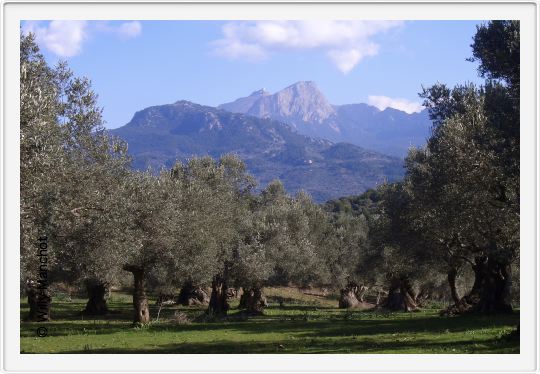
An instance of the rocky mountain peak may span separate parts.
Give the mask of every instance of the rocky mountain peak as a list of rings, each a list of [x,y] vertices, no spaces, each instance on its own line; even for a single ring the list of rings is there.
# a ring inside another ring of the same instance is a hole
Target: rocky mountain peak
[[[260,89],[255,91],[248,96],[253,97],[265,96],[270,95],[270,92],[264,88],[262,88]]]
[[[269,117],[286,120],[294,125],[301,123],[321,123],[334,114],[335,110],[322,93],[314,82],[310,81],[300,81],[279,91],[275,94],[262,97],[254,103],[247,113],[253,115],[260,117]]]
[[[187,100],[180,100],[171,105],[173,106],[181,108],[190,109],[200,108],[202,106],[199,104],[197,104]]]
[[[265,89],[256,91],[251,95],[223,105],[218,107],[227,111],[247,114],[261,118],[270,118],[292,126],[299,133],[308,136],[322,138],[337,142],[343,141],[370,149],[400,157],[405,157],[411,145],[416,146],[423,146],[430,132],[431,124],[427,111],[411,114],[395,109],[388,108],[382,111],[373,106],[364,103],[340,105],[331,105],[314,81],[299,81],[273,94],[268,93]]]

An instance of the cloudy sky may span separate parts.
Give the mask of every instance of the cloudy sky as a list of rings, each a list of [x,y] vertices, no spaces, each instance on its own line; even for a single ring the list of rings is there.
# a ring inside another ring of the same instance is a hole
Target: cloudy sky
[[[135,21],[26,21],[21,23],[23,32],[33,32],[48,62],[67,61],[76,74],[89,77],[104,109],[104,115],[108,127],[113,128],[127,124],[135,112],[149,106],[170,103],[182,99],[213,106],[247,95],[261,88],[274,92],[300,80],[314,80],[332,104],[340,104],[365,102],[383,109],[388,106],[409,112],[421,111],[421,101],[417,95],[423,85],[428,86],[438,81],[452,85],[467,81],[478,82],[476,65],[465,60],[471,56],[470,45],[478,22],[463,21]]]

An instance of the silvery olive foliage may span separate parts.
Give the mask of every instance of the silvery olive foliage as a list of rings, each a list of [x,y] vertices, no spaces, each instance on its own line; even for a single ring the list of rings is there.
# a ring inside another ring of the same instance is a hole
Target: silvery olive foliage
[[[116,228],[114,216],[118,183],[128,172],[129,159],[126,145],[121,141],[107,135],[104,129],[100,110],[97,106],[97,97],[92,91],[88,79],[75,78],[64,62],[53,68],[49,67],[40,53],[32,34],[21,36],[21,202],[21,278],[22,282],[36,278],[39,264],[36,258],[38,236],[47,236],[49,240],[48,269],[52,280],[64,280],[74,282],[81,279],[96,277],[105,282],[113,279],[117,271],[114,265],[118,252],[109,250],[116,246],[115,240],[116,236],[111,234]]]
[[[481,87],[469,83],[450,88],[443,84],[438,84],[424,90],[421,95],[433,121],[432,135],[424,148],[411,150],[406,160],[406,174],[404,182],[385,189],[383,219],[375,231],[381,233],[387,227],[386,236],[381,236],[379,242],[392,249],[392,257],[397,262],[388,268],[404,271],[419,266],[441,274],[459,271],[465,267],[475,270],[476,282],[466,303],[477,303],[480,311],[511,311],[508,296],[512,283],[511,268],[516,266],[519,255],[519,63],[519,22],[507,21],[491,21],[479,26],[472,45],[474,59],[480,62],[480,75],[489,79]]]
[[[35,237],[44,231],[51,239],[50,263],[53,280],[80,285],[82,280],[106,284],[117,284],[129,275],[122,270],[126,265],[144,269],[144,276],[153,287],[174,288],[187,281],[200,285],[208,285],[216,274],[225,275],[238,286],[255,287],[275,283],[316,284],[342,284],[353,275],[365,237],[363,218],[332,217],[303,193],[288,197],[281,182],[273,182],[258,195],[252,194],[255,183],[241,160],[236,155],[225,155],[216,161],[209,157],[194,158],[157,173],[131,171],[126,144],[108,135],[104,128],[97,99],[87,79],[74,77],[64,62],[54,68],[49,68],[30,34],[21,36],[21,219],[23,281],[34,276]]]
[[[479,71],[482,77],[488,78],[484,85],[479,87],[469,84],[457,86],[451,89],[441,84],[425,89],[422,95],[435,123],[433,134],[426,148],[410,153],[407,163],[407,182],[419,209],[414,221],[442,250],[447,260],[473,262],[475,257],[488,257],[505,263],[515,261],[519,255],[519,153],[519,21],[491,21],[479,26],[472,45],[474,60],[480,62]]]
[[[24,281],[30,277],[36,278],[36,271],[32,264],[37,248],[37,238],[46,234],[49,223],[46,204],[46,196],[54,194],[54,172],[62,158],[61,145],[61,133],[56,121],[57,115],[60,110],[59,103],[58,81],[61,67],[55,70],[48,66],[34,41],[32,36],[21,37],[20,79],[20,148],[21,192],[20,208],[21,216],[21,280]],[[54,256],[48,256],[51,265],[55,262]]]
[[[254,185],[252,178],[246,173],[245,166],[236,155],[224,155],[220,160],[216,161],[209,157],[191,159],[185,164],[177,163],[168,174],[164,172],[158,177],[161,182],[159,188],[168,192],[163,196],[163,205],[156,212],[158,217],[156,222],[160,224],[162,241],[156,248],[164,257],[157,262],[159,270],[169,282],[178,285],[187,280],[197,285],[207,285],[214,275],[223,271],[239,241],[243,219],[245,222],[246,205],[243,200]],[[140,258],[135,250],[134,262]],[[152,255],[149,259],[156,259],[158,255]],[[155,237],[155,233],[148,234]]]
[[[246,238],[240,244],[236,252],[237,257],[234,262],[234,275],[237,284],[250,288],[259,288],[268,284],[325,285],[339,287],[358,275],[356,267],[367,239],[367,233],[364,219],[360,217],[354,218],[343,215],[334,217],[315,204],[307,194],[301,192],[295,196],[287,195],[281,182],[275,180],[265,188],[253,203]]]
[[[325,262],[326,272],[325,283],[341,288],[345,287],[350,281],[360,284],[372,284],[370,274],[372,270],[362,269],[361,264],[367,259],[369,243],[368,242],[368,235],[369,231],[367,222],[364,216],[355,216],[345,213],[340,213],[335,215],[331,221],[331,227],[327,228],[328,232],[326,247],[328,249],[321,254]]]
[[[64,61],[51,68],[40,53],[32,34],[21,34],[20,80],[21,254],[21,287],[38,276],[37,238],[47,236],[49,244],[47,264],[51,280],[79,286],[84,282],[117,285],[134,273],[134,299],[140,300],[140,310],[147,311],[145,288],[176,290],[186,282],[196,286],[211,286],[223,296],[230,285],[252,289],[275,284],[314,285],[343,288],[351,282],[380,287],[389,282],[409,292],[412,282],[433,284],[467,266],[486,284],[501,284],[500,288],[477,290],[480,299],[492,292],[506,295],[511,285],[511,268],[519,261],[519,22],[493,21],[479,26],[473,45],[473,60],[480,61],[480,74],[488,80],[480,88],[469,83],[450,88],[440,83],[423,91],[422,96],[435,126],[425,148],[411,149],[405,162],[406,174],[403,182],[383,185],[360,196],[341,199],[324,207],[314,203],[306,193],[288,196],[282,183],[276,180],[255,193],[255,181],[238,155],[226,154],[217,159],[202,156],[177,162],[170,170],[140,172],[131,169],[128,145],[106,132],[97,99],[88,79],[75,77]],[[503,296],[493,304],[483,304],[482,311],[504,310],[507,304]]]

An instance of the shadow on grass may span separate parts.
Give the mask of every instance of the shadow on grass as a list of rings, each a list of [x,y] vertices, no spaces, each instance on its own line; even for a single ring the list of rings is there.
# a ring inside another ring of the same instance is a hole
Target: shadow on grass
[[[322,306],[319,304],[305,304],[307,303],[299,304],[294,304],[285,304],[282,306],[278,306],[272,305],[266,308],[266,310],[287,311],[289,310],[294,311],[320,311],[327,310],[338,311],[342,311],[335,308],[331,308],[327,306]]]
[[[244,342],[234,342],[223,340],[205,343],[191,343],[167,344],[149,348],[110,348],[92,349],[91,345],[81,350],[73,350],[61,353],[115,353],[138,354],[145,353],[162,354],[166,353],[187,354],[192,354],[261,353],[309,353],[313,354],[330,353],[443,353],[451,354],[456,353],[474,353],[478,354],[487,353],[510,353],[519,354],[519,346],[506,340],[494,338],[482,341],[468,340],[453,342],[434,342],[430,340],[420,340],[403,342],[395,341],[379,341],[368,339],[357,340],[349,338],[337,341],[308,339],[292,341],[288,340],[265,342],[258,341]]]
[[[131,304],[119,303],[108,303],[109,313],[103,316],[83,315],[82,311],[84,310],[86,304],[71,302],[58,302],[51,305],[51,318],[52,322],[59,321],[89,321],[120,321],[131,322],[133,318],[133,308]],[[175,311],[180,310],[188,314],[195,314],[203,312],[200,307],[193,307],[169,306],[161,310],[160,317],[165,319],[172,317]],[[21,320],[23,322],[28,313],[28,305],[21,302],[21,309],[20,314]],[[159,307],[155,305],[149,305],[150,314],[153,318],[157,315]]]
[[[111,312],[105,316],[96,316],[95,318],[91,316],[83,316],[82,312],[86,304],[65,302],[61,302],[57,303],[53,303],[50,312],[52,321],[59,320],[74,321],[94,319],[100,320],[103,319],[113,319],[126,320],[132,318],[133,310],[131,305],[121,304],[109,304],[108,306]],[[25,318],[28,313],[28,304],[21,304],[21,321]]]
[[[329,318],[311,320],[293,319],[286,315],[263,316],[247,319],[242,319],[241,314],[233,315],[227,318],[213,322],[197,323],[186,325],[176,325],[166,322],[168,313],[163,314],[163,322],[152,324],[142,330],[154,333],[169,332],[235,331],[244,334],[294,334],[299,338],[325,338],[382,335],[401,333],[428,333],[432,334],[451,333],[456,333],[473,330],[499,328],[515,325],[519,322],[519,314],[500,315],[495,318],[491,316],[476,316],[472,315],[448,318],[435,316],[426,317],[413,315],[409,319],[404,315],[399,315],[399,319],[384,318],[368,312],[358,312],[355,319]],[[131,327],[130,318],[126,320],[107,321],[106,319],[80,321],[76,323],[70,322],[52,322],[49,326],[49,335],[53,336],[113,334],[128,331]],[[37,323],[23,323],[21,327],[21,336],[34,336]]]
[[[335,298],[326,297],[322,296],[317,296],[320,300],[315,299],[313,300],[303,300],[295,299],[291,297],[273,296],[267,296],[266,298],[269,303],[274,304],[281,304],[285,307],[295,307],[299,306],[318,307],[316,306],[322,307],[326,307],[321,304],[321,301],[328,303],[335,303],[336,308],[338,304],[338,300]]]

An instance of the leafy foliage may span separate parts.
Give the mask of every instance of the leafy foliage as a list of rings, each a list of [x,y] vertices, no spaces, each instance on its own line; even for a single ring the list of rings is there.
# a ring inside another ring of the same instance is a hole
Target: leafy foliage
[[[21,285],[23,289],[37,279],[39,267],[36,261],[37,237],[47,236],[51,247],[47,265],[52,280],[74,285],[124,285],[129,270],[133,275],[135,322],[149,322],[146,290],[173,293],[182,283],[200,287],[212,286],[212,301],[226,311],[228,286],[243,287],[262,299],[261,288],[274,285],[321,286],[344,289],[357,284],[377,290],[377,304],[381,293],[388,293],[386,303],[416,310],[425,295],[434,295],[446,281],[458,310],[510,311],[511,278],[519,260],[519,22],[494,21],[480,26],[474,39],[472,59],[480,61],[480,74],[488,79],[482,87],[466,84],[450,88],[440,83],[421,92],[433,123],[432,134],[425,148],[411,149],[405,161],[406,173],[403,182],[385,183],[360,195],[340,198],[318,206],[307,193],[296,188],[294,197],[288,194],[291,179],[269,181],[258,190],[247,168],[275,166],[274,172],[283,160],[294,159],[304,173],[300,178],[317,176],[318,163],[337,166],[326,178],[325,183],[335,185],[348,180],[349,171],[377,179],[382,169],[398,175],[396,161],[348,144],[332,144],[305,138],[274,122],[202,107],[185,102],[149,109],[137,114],[129,125],[116,133],[133,136],[136,153],[145,154],[144,142],[162,141],[164,153],[154,159],[169,162],[165,169],[144,172],[131,169],[127,144],[104,130],[101,112],[89,80],[75,77],[64,62],[52,67],[47,65],[31,35],[21,35]],[[169,153],[171,138],[190,150],[200,151],[201,140],[215,146],[219,154],[197,157]],[[463,298],[458,297],[457,277],[468,273],[474,275],[474,284]],[[234,139],[241,155],[228,153],[223,139]],[[156,117],[166,123],[151,136]],[[242,158],[256,151],[258,156],[243,163]],[[230,137],[239,133],[250,134],[245,138]],[[328,192],[317,190],[316,200]],[[247,147],[245,140],[258,142]],[[359,190],[356,180],[350,185]]]

